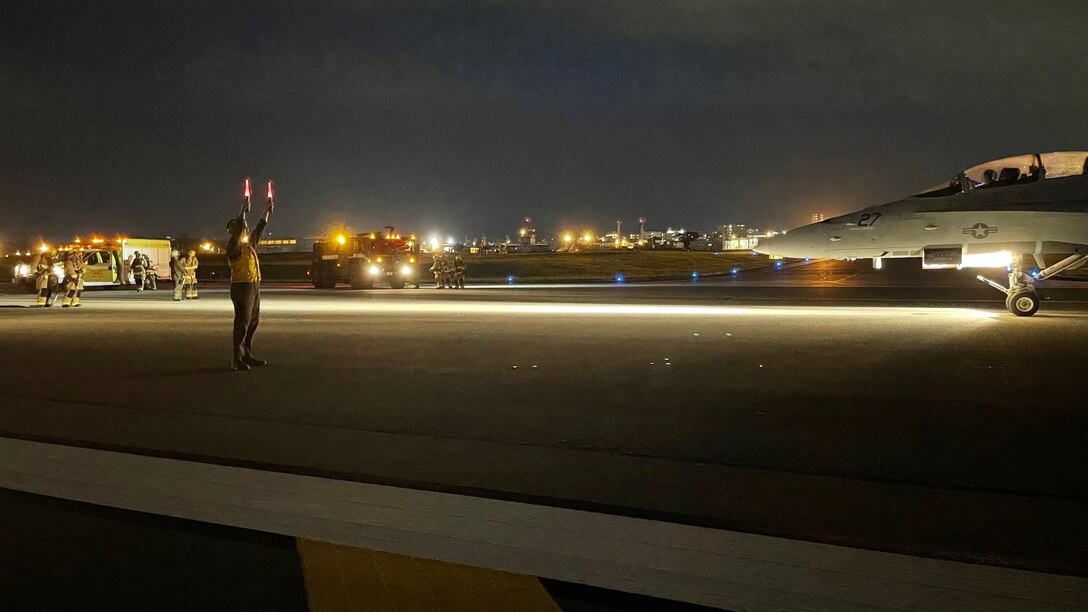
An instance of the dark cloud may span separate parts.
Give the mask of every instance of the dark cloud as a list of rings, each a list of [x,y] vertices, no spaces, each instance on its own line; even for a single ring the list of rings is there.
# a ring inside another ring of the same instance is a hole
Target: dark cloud
[[[1088,6],[1078,2],[642,2],[618,0],[591,2],[481,2],[247,3],[7,2],[0,30],[0,210],[6,225],[59,236],[92,229],[143,234],[217,234],[234,205],[238,179],[245,174],[278,179],[282,203],[278,231],[312,234],[339,218],[360,227],[390,223],[425,231],[506,233],[527,213],[543,227],[609,225],[617,217],[649,216],[652,223],[708,227],[728,221],[783,225],[800,224],[812,208],[832,212],[896,197],[984,159],[1022,151],[1088,148],[1088,123],[1082,110],[1088,83],[1081,42]]]

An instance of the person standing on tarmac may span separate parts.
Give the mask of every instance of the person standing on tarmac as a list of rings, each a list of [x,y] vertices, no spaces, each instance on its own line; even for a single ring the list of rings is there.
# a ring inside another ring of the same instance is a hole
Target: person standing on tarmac
[[[434,276],[436,289],[442,289],[443,287],[442,270],[444,265],[443,260],[444,256],[440,254],[434,254],[432,261],[432,265],[430,269]]]
[[[53,268],[53,256],[48,250],[40,252],[35,264],[35,287],[38,293],[37,300],[38,307],[47,307],[51,305],[50,299],[52,291],[56,285],[56,281]]]
[[[465,288],[465,279],[467,268],[462,255],[456,255],[454,259],[453,270],[453,284],[454,288],[463,289]]]
[[[171,250],[170,267],[171,279],[173,283],[173,301],[181,301],[184,287],[183,283],[184,275],[184,268],[177,250]]]
[[[152,262],[151,261],[149,256],[145,253],[143,256],[145,272],[145,278],[144,287],[153,291],[157,291],[157,264]]]
[[[85,263],[81,252],[73,250],[68,252],[64,267],[65,279],[64,277],[65,292],[65,296],[62,302],[62,308],[75,307],[80,307],[80,297],[81,293],[84,288],[83,276]]]
[[[255,358],[251,349],[253,337],[259,322],[261,273],[256,247],[260,240],[274,206],[274,200],[271,181],[268,182],[267,202],[257,226],[250,233],[245,216],[250,209],[250,196],[249,179],[246,179],[242,206],[239,216],[230,220],[226,226],[229,236],[227,253],[231,274],[230,294],[235,312],[232,339],[232,370],[239,371],[266,365],[266,361]]]
[[[192,249],[188,251],[187,257],[182,259],[182,263],[184,270],[185,299],[199,299],[197,291],[197,280],[196,271],[199,266],[199,262],[196,256],[196,251]]]
[[[144,290],[146,266],[142,254],[138,251],[134,251],[131,267],[133,275],[135,287],[137,292],[141,292]]]

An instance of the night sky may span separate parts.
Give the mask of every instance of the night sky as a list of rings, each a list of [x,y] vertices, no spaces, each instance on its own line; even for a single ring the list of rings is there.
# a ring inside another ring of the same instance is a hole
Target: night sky
[[[832,214],[901,197],[986,159],[1039,150],[1088,149],[1088,2],[886,2],[760,1],[371,2],[60,2],[7,0],[0,18],[0,239],[42,236],[54,239],[95,231],[141,236],[219,236],[238,206],[241,177],[277,181],[279,206],[271,227],[279,235],[315,235],[333,221],[345,221],[358,231],[388,224],[430,235],[512,235],[527,214],[545,231],[609,227],[620,217],[630,229],[641,214],[653,229],[684,226],[707,230],[726,222],[792,227],[804,223],[813,209]]]

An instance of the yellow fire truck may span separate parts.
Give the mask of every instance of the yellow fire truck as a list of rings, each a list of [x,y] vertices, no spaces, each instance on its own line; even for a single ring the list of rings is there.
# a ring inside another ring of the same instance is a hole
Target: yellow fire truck
[[[125,238],[116,238],[112,240],[96,237],[85,240],[77,237],[72,243],[60,246],[57,250],[62,254],[76,250],[82,253],[86,264],[83,279],[86,287],[128,285],[133,283],[131,264],[135,251],[147,255],[158,279],[169,279],[169,264],[171,245],[169,239]],[[32,271],[29,265],[25,264],[16,268],[15,282],[19,284],[28,284],[32,290],[34,282]],[[63,276],[63,266],[60,261],[53,267],[59,278]]]

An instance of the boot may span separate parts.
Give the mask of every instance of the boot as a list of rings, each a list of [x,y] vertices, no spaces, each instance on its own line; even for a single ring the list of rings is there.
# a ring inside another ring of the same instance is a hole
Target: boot
[[[253,367],[259,367],[267,365],[267,361],[255,358],[249,350],[243,356],[241,360],[245,365]]]
[[[232,359],[231,370],[234,371],[246,371],[250,369],[250,366],[241,359],[236,357]]]

